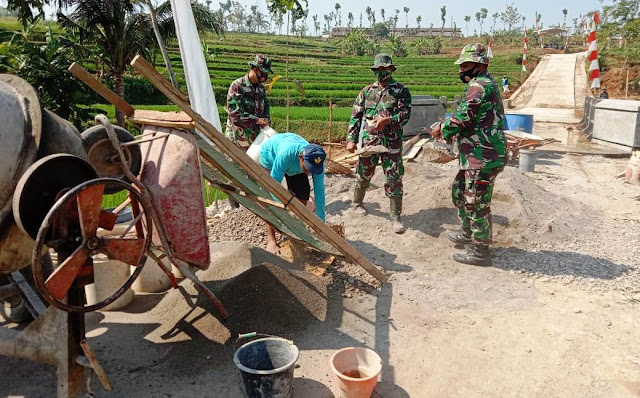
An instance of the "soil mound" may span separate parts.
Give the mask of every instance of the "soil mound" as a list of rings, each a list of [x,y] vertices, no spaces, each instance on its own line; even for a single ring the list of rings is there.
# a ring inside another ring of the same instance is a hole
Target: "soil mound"
[[[258,248],[246,245],[237,246],[225,253],[224,245],[217,244],[213,248],[214,253],[221,246],[223,253],[217,256],[209,269],[198,273],[199,278],[213,291],[224,304],[230,316],[226,323],[221,322],[214,307],[203,295],[198,293],[191,282],[186,280],[180,284],[180,289],[169,291],[152,311],[151,318],[159,320],[160,327],[146,337],[152,341],[165,342],[190,341],[213,342],[223,345],[233,343],[238,333],[256,332],[292,338],[315,322],[323,321],[326,313],[326,284],[322,279],[296,269],[296,265],[289,263]]]

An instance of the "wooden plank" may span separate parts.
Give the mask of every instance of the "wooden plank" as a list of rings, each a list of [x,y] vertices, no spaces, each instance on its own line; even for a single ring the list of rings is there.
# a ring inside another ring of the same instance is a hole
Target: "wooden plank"
[[[137,109],[131,117],[135,118],[161,121],[174,122],[180,122],[191,123],[192,119],[186,113],[182,112],[167,112],[151,110],[143,110]]]
[[[189,122],[185,122],[167,121],[152,119],[148,119],[133,117],[128,118],[128,120],[137,125],[151,125],[155,126],[172,128],[185,129],[191,129],[195,128],[195,124],[191,121]]]
[[[81,66],[74,62],[69,68],[68,70],[75,76],[90,87],[110,103],[129,117],[134,114],[135,109],[123,99],[98,80]]]
[[[415,158],[422,148],[423,145],[427,143],[428,139],[424,138],[426,139],[422,139],[415,143],[408,153],[402,157],[405,160],[410,160]]]
[[[358,251],[342,238],[329,226],[322,221],[286,189],[272,178],[265,169],[259,166],[239,148],[229,140],[210,123],[203,119],[201,115],[194,111],[186,100],[176,93],[175,88],[146,61],[141,56],[136,56],[130,64],[143,75],[166,96],[193,119],[197,129],[210,139],[220,150],[228,156],[257,182],[268,189],[272,193],[304,222],[308,224],[320,237],[331,244],[348,258],[352,262],[361,266],[379,281],[385,283],[388,277],[377,268]]]
[[[402,153],[404,155],[412,149],[416,142],[418,142],[420,139],[420,135],[416,135],[403,144],[403,148]]]

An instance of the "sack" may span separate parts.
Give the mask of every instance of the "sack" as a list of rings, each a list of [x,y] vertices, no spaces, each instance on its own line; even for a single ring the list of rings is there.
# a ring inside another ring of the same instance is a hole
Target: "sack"
[[[627,167],[625,179],[629,183],[637,185],[640,185],[640,150],[633,151]]]

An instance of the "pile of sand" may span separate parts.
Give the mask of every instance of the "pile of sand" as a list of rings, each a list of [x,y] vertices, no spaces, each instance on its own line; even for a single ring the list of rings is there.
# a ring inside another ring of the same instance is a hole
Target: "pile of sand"
[[[203,295],[198,293],[191,282],[186,280],[180,284],[180,289],[169,291],[151,312],[150,317],[158,321],[159,327],[146,337],[150,340],[160,342],[192,341],[215,342],[221,345],[231,345],[239,333],[256,332],[292,338],[316,322],[323,321],[326,314],[326,280],[307,273],[295,265],[254,246],[231,244],[219,244],[212,247],[212,252],[216,254],[209,270],[198,272],[198,276],[217,296],[224,304],[230,316],[226,323],[222,322],[215,308]]]

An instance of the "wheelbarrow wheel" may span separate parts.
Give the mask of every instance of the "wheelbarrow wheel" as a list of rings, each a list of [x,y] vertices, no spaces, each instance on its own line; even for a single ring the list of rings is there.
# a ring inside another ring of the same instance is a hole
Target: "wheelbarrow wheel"
[[[82,132],[82,138],[87,155],[87,161],[96,171],[99,177],[112,178],[119,179],[126,182],[129,182],[122,169],[121,163],[103,125],[96,125]],[[140,174],[142,158],[141,151],[139,145],[131,145],[122,148],[129,168],[134,176]],[[135,138],[125,129],[118,126],[113,126],[120,143],[134,142]],[[104,192],[109,194],[116,193],[109,190]]]
[[[71,312],[86,312],[98,310],[112,303],[127,291],[142,271],[151,241],[151,214],[143,203],[140,192],[131,184],[113,178],[99,178],[78,185],[59,198],[44,219],[37,235],[32,255],[33,273],[37,288],[49,303],[63,310]],[[115,190],[119,198],[125,190],[128,195],[134,220],[116,225],[118,213],[126,207],[126,202],[114,208],[111,203],[116,195],[109,196],[104,193]],[[131,266],[135,267],[124,282],[109,282],[106,270]],[[84,287],[96,282],[97,302],[87,303]],[[42,254],[47,252],[52,255],[53,268],[42,261]],[[99,268],[94,265],[101,263]]]

